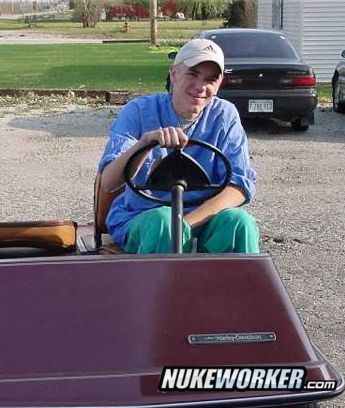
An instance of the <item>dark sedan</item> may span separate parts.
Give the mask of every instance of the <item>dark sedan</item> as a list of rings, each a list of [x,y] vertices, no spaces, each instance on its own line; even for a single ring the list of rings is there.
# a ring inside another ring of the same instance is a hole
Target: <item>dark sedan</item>
[[[241,117],[271,117],[290,122],[294,130],[307,130],[309,125],[313,123],[314,117],[314,110],[317,104],[317,94],[315,89],[316,79],[312,68],[301,60],[294,48],[287,38],[281,32],[255,29],[220,29],[203,31],[196,36],[210,39],[217,43],[223,50],[225,57],[225,65],[224,80],[217,95],[234,103],[239,111]]]
[[[345,113],[345,49],[341,52],[342,61],[341,59],[335,68],[332,80],[332,93],[333,107],[334,111],[339,112]]]

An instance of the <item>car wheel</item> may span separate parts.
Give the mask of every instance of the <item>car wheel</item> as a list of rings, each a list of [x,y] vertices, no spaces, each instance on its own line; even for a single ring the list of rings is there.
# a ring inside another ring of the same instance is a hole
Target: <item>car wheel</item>
[[[341,102],[340,101],[340,80],[338,76],[335,80],[334,84],[333,82],[332,93],[333,109],[335,112],[344,113],[345,111],[345,103]]]
[[[295,119],[291,121],[291,125],[293,130],[296,131],[305,131],[309,128],[309,124],[304,123],[302,122],[302,118],[298,117],[300,118],[295,118]]]

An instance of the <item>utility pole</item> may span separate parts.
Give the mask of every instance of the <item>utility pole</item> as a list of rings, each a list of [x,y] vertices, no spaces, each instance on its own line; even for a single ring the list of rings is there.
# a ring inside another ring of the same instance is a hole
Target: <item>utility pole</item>
[[[157,26],[157,0],[151,0],[150,3],[150,25],[151,41],[150,39],[151,45],[157,45],[157,31],[158,33]]]

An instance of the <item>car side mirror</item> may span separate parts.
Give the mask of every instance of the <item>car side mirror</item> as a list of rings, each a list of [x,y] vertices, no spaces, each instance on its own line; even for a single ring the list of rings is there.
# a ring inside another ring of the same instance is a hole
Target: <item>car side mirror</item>
[[[177,54],[177,51],[173,51],[168,53],[168,58],[170,61],[174,61],[175,58]]]
[[[343,51],[342,49],[341,56],[343,58],[345,58],[345,48]]]

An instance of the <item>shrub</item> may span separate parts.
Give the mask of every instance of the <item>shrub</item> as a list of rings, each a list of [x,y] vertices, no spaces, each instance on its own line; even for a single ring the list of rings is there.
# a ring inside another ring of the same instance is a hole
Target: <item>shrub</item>
[[[237,0],[229,4],[226,12],[226,16],[227,20],[224,24],[224,27],[234,27],[253,28],[257,27],[257,0]]]

